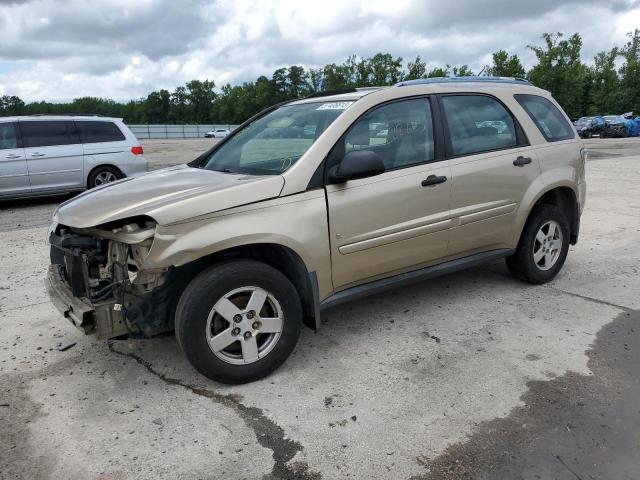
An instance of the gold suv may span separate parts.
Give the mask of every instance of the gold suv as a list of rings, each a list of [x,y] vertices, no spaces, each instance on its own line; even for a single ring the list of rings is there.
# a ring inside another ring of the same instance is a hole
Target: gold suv
[[[52,262],[46,283],[53,303],[76,326],[99,337],[150,336],[173,330],[188,360],[205,376],[224,383],[243,383],[261,378],[281,365],[295,347],[302,325],[318,329],[322,309],[385,290],[504,257],[513,276],[536,285],[553,279],[563,265],[570,244],[576,244],[585,196],[585,150],[569,119],[548,93],[518,79],[480,77],[415,80],[384,88],[352,89],[280,104],[259,113],[190,164],[164,169],[133,179],[127,178],[77,196],[57,208],[49,235]]]

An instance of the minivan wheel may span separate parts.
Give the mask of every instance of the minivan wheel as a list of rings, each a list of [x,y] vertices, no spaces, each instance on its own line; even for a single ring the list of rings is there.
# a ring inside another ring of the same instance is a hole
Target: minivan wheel
[[[506,259],[507,266],[514,277],[533,284],[541,284],[551,281],[557,274],[563,266],[568,252],[570,235],[569,223],[563,211],[555,206],[549,205],[542,205],[535,208],[524,227],[520,240],[514,255]]]
[[[280,366],[292,352],[298,339],[302,322],[302,309],[300,299],[294,286],[282,273],[263,263],[251,260],[232,260],[209,267],[194,278],[183,293],[177,306],[175,324],[178,342],[190,363],[201,373],[210,379],[229,384],[236,384],[250,382],[266,376]]]
[[[89,177],[88,182],[88,187],[92,188],[108,183],[115,181],[122,178],[122,174],[118,170],[113,167],[107,166],[101,166],[92,171]]]

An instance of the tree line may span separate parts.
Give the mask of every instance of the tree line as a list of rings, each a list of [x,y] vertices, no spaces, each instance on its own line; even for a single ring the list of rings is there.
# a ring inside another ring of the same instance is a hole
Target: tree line
[[[299,98],[321,92],[357,87],[392,85],[400,81],[434,77],[484,75],[526,78],[534,85],[550,91],[571,118],[587,115],[612,114],[630,111],[640,113],[640,28],[630,33],[626,44],[597,54],[592,65],[588,65],[581,60],[582,37],[577,33],[567,37],[560,33],[542,35],[542,45],[527,45],[535,54],[538,62],[527,72],[517,55],[501,50],[492,54],[492,63],[475,74],[468,65],[439,67],[428,70],[426,62],[419,56],[405,65],[402,58],[386,53],[379,53],[367,59],[353,55],[340,64],[332,63],[319,68],[306,69],[301,66],[275,69],[270,79],[262,75],[254,81],[235,85],[227,84],[218,89],[212,80],[192,80],[170,92],[164,89],[150,93],[147,97],[122,103],[100,97],[82,97],[66,103],[55,103],[43,101],[26,103],[16,96],[5,95],[0,98],[0,116],[43,114],[73,114],[90,113],[123,118],[126,123],[189,124],[215,124],[240,123],[259,111],[278,102]]]

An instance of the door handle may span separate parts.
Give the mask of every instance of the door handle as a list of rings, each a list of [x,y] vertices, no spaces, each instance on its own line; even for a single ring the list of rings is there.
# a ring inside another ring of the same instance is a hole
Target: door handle
[[[10,159],[14,159],[21,158],[21,155],[15,154],[9,154],[5,156],[5,158]]]
[[[513,161],[513,165],[516,166],[521,167],[525,165],[530,164],[533,160],[529,157],[518,156],[516,160]]]
[[[46,155],[45,153],[33,152],[35,153],[31,153],[31,156],[34,157],[42,157]]]
[[[443,183],[447,181],[447,177],[445,176],[441,176],[431,175],[421,182],[422,187],[433,186]]]

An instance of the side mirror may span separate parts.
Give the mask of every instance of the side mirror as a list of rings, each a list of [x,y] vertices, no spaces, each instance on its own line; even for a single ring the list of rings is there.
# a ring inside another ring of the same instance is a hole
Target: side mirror
[[[347,153],[339,164],[331,168],[329,172],[329,180],[335,183],[343,183],[347,181],[379,175],[385,171],[384,163],[381,157],[375,152],[368,150],[357,150]]]

